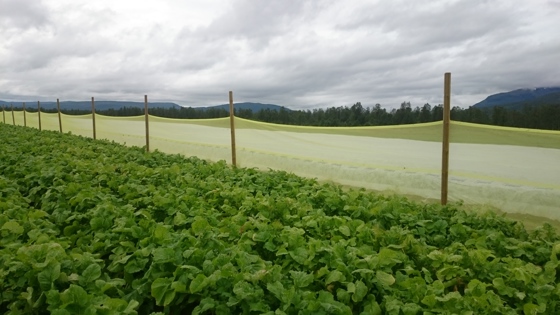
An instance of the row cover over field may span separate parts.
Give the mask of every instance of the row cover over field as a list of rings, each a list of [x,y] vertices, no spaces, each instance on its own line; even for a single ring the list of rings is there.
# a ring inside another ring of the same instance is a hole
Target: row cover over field
[[[224,163],[211,163],[198,159],[158,153],[147,154],[141,148],[129,148],[112,143],[0,124],[0,313],[12,314],[232,314],[559,314],[560,298],[560,238],[549,225],[528,233],[521,224],[491,214],[469,214],[454,206],[422,205],[397,197],[388,197],[357,190],[344,191],[339,187],[277,171],[263,172],[251,169],[233,169]]]
[[[240,166],[279,169],[301,175],[351,186],[418,196],[429,199],[439,199],[441,183],[441,122],[424,124],[375,127],[326,128],[276,125],[236,119],[237,159]],[[451,133],[449,197],[453,201],[463,200],[467,204],[489,205],[507,212],[530,214],[560,221],[560,132],[496,127],[452,122]],[[168,153],[177,153],[215,161],[222,160],[231,161],[229,119],[190,120],[168,119],[150,116],[151,148]],[[138,146],[145,145],[144,117],[109,117],[96,115],[97,137]],[[91,115],[77,116],[62,116],[64,132],[92,137]],[[56,114],[42,113],[43,129],[58,130],[58,118]],[[38,127],[37,114],[27,113],[28,126]],[[15,112],[15,124],[23,124],[23,112]]]

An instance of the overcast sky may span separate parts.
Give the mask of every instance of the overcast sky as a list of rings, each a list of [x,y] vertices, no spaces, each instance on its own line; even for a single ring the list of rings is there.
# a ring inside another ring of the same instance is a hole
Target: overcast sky
[[[491,94],[522,88],[560,86],[560,0],[267,0],[0,0],[0,100],[86,100],[93,96],[100,100],[142,101],[145,93],[153,101],[172,101],[185,106],[204,106],[228,103],[228,90],[233,90],[235,102],[247,101],[278,104],[296,109],[351,105],[359,101],[365,106],[381,105],[388,108],[398,107],[403,101],[410,101],[413,106],[442,103],[444,72],[452,72],[452,106],[468,107]]]

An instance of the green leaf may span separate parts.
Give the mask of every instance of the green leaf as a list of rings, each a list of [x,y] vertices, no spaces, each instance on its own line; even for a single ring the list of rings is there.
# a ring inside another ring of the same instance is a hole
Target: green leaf
[[[125,309],[128,304],[125,300],[121,299],[109,298],[103,301],[103,308],[104,308],[115,311],[121,311]]]
[[[350,302],[350,293],[347,291],[341,288],[338,288],[336,291],[337,300],[345,304],[349,304]]]
[[[305,248],[301,247],[299,247],[294,250],[289,251],[289,255],[297,262],[300,264],[304,264],[306,260],[308,257],[308,252]]]
[[[173,220],[173,224],[177,226],[181,226],[187,223],[187,218],[183,213],[179,212],[177,212]]]
[[[395,283],[395,279],[393,275],[390,274],[379,270],[379,271],[376,272],[376,278],[382,285],[389,286],[393,285]]]
[[[332,270],[328,275],[325,282],[327,285],[334,282],[343,282],[345,279],[345,277],[343,273],[337,270]]]
[[[350,237],[351,235],[351,231],[349,227],[345,225],[341,225],[343,226],[340,226],[338,230],[339,230],[339,232],[345,236]]]
[[[353,282],[349,282],[347,285],[347,291],[350,293],[355,293],[356,291],[356,286]]]
[[[80,284],[82,285],[86,285],[92,283],[101,276],[101,267],[97,264],[93,264],[89,265],[83,272],[81,277],[80,278]]]
[[[314,276],[312,274],[308,274],[304,272],[300,271],[290,271],[290,274],[294,282],[294,285],[299,288],[304,288],[311,284],[314,280]]]
[[[348,306],[344,304],[334,300],[334,298],[332,294],[326,291],[320,291],[317,300],[323,310],[327,312],[327,314],[335,314],[348,315],[352,315],[352,310]]]
[[[401,312],[400,312],[403,305],[402,301],[392,296],[386,296],[385,299],[385,304],[386,314],[391,315],[400,315]]]
[[[62,303],[60,296],[61,295],[59,291],[54,289],[52,289],[45,292],[46,299],[47,303],[49,305],[48,310],[58,309]]]
[[[209,283],[208,279],[204,274],[200,273],[191,281],[189,288],[190,292],[193,293],[199,292],[203,290]]]
[[[403,262],[400,260],[401,255],[403,255],[398,252],[387,248],[382,248],[379,252],[377,257],[378,257],[380,266],[392,266],[398,263],[399,263]]]
[[[208,297],[203,299],[202,299],[199,304],[195,308],[192,313],[192,315],[198,315],[203,314],[207,311],[214,309],[216,306],[216,301],[212,298]]]
[[[285,247],[281,247],[281,249],[280,247],[276,253],[276,256],[287,255],[288,253],[287,249]]]
[[[186,284],[179,281],[174,281],[171,286],[171,287],[175,292],[180,293],[188,293],[188,291],[186,287]]]
[[[137,313],[136,309],[138,308],[139,304],[139,302],[135,300],[131,300],[128,304],[126,308],[122,311],[122,314],[129,315],[137,315]]]
[[[135,257],[131,259],[130,259],[126,265],[125,265],[124,269],[126,272],[131,274],[136,273],[142,271],[145,267],[149,260],[148,258],[143,258]]]
[[[159,241],[164,241],[169,239],[170,237],[170,233],[168,228],[160,224],[157,224],[155,229],[154,230],[154,238]]]
[[[373,300],[368,302],[367,303],[364,308],[363,312],[360,313],[360,315],[381,315],[383,314],[380,306],[377,301]]]
[[[233,290],[233,291],[237,298],[241,300],[246,299],[251,296],[255,294],[255,290],[252,285],[245,281],[239,281],[234,285]]]
[[[436,295],[434,294],[429,294],[431,295],[427,295],[420,301],[424,304],[433,309],[437,302]]]
[[[62,293],[60,295],[61,302],[65,305],[71,305],[74,306],[73,309],[85,309],[85,306],[89,304],[90,298],[82,287],[75,285],[71,284],[69,288]],[[66,307],[68,310],[68,306]]]
[[[53,282],[59,278],[60,276],[60,269],[61,267],[59,263],[50,263],[45,269],[38,273],[37,278],[38,276],[38,280],[41,290],[46,291],[50,290],[52,287]]]
[[[171,289],[172,279],[166,278],[158,278],[151,284],[151,294],[156,300],[156,304],[162,306],[166,306],[170,304],[173,300],[175,296],[175,290]]]
[[[20,224],[15,221],[8,221],[2,225],[1,229],[9,231],[13,234],[19,235],[23,234],[24,230],[24,229]]]
[[[162,263],[173,262],[175,259],[175,252],[173,249],[169,248],[157,248],[153,250],[153,261],[156,263]]]
[[[420,313],[422,309],[420,306],[414,303],[405,303],[401,308],[402,311],[404,315],[416,315]]]
[[[455,291],[448,293],[442,297],[436,297],[437,300],[442,302],[446,302],[450,301],[454,299],[462,299],[462,297],[460,293]]]
[[[366,285],[360,280],[358,280],[355,285],[355,292],[352,296],[352,300],[355,302],[359,302],[363,300],[363,298],[367,295],[368,291],[368,289]]]
[[[207,220],[201,217],[199,217],[197,216],[191,226],[191,228],[194,234],[196,235],[200,235],[204,233],[205,231],[209,229],[209,224]]]
[[[283,300],[284,288],[282,284],[278,281],[271,283],[267,283],[267,290],[273,293],[274,296],[281,301]]]
[[[483,283],[477,279],[472,279],[469,283],[466,290],[465,289],[465,294],[470,294],[474,296],[481,296],[486,293],[486,288],[488,285]]]
[[[527,303],[523,305],[523,313],[526,315],[535,315],[539,313],[539,307],[536,305],[532,303]]]
[[[517,267],[512,269],[512,275],[514,279],[521,281],[526,285],[528,285],[532,280],[532,276],[526,269],[521,267]]]

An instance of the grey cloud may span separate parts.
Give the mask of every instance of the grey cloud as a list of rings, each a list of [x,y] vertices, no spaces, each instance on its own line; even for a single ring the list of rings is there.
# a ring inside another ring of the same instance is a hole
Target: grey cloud
[[[13,28],[18,29],[39,28],[49,23],[48,11],[41,0],[0,0],[0,29],[4,30]]]
[[[84,12],[83,4],[74,4],[55,13],[51,7],[44,10],[44,23],[38,28],[32,26],[8,42],[0,43],[0,67],[9,79],[0,82],[0,97],[28,94],[40,97],[82,98],[94,95],[117,99],[136,99],[147,93],[153,99],[176,101],[182,105],[199,106],[227,102],[227,91],[233,90],[236,101],[252,101],[272,103],[298,108],[350,105],[360,100],[367,107],[377,103],[394,108],[404,101],[410,101],[416,106],[441,103],[444,72],[453,72],[452,88],[457,105],[468,106],[489,94],[532,85],[560,85],[558,70],[550,66],[556,64],[560,43],[553,30],[560,26],[551,12],[556,12],[557,0],[528,5],[518,1],[374,1],[267,1],[235,0],[222,2],[229,8],[205,26],[179,25],[170,18],[148,23],[139,30],[121,23],[121,15],[109,8]],[[66,9],[74,15],[58,20],[50,19],[49,14],[61,15]]]
[[[244,38],[253,41],[257,41],[261,44],[265,43],[279,34],[289,31],[290,27],[299,22],[303,19],[302,12],[306,7],[306,3],[313,3],[297,0],[267,1],[236,0],[231,2],[231,9],[210,24],[207,28],[199,30],[199,35],[209,39],[220,38],[224,36],[231,37]]]

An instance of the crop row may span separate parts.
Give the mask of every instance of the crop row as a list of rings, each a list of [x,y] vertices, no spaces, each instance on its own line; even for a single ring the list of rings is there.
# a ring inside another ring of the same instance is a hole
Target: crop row
[[[223,162],[212,163],[196,158],[145,152],[140,148],[128,148],[115,143],[0,124],[0,314],[382,314],[560,314],[559,254],[560,238],[549,225],[528,233],[522,225],[491,213],[473,214],[461,210],[459,205],[444,206],[415,203],[400,197],[388,197],[361,190],[349,190],[282,172],[231,168]]]

